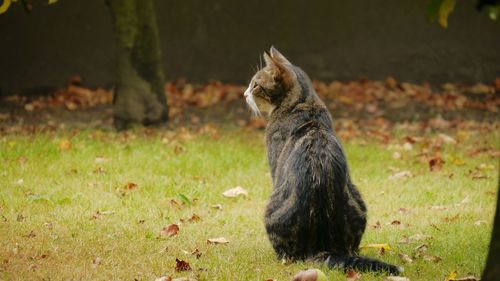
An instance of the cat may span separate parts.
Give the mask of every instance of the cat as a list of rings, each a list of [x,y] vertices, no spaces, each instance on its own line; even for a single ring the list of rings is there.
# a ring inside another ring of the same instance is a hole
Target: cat
[[[265,66],[256,72],[244,94],[247,103],[254,113],[267,112],[266,141],[267,154],[273,185],[273,190],[265,211],[265,227],[270,241],[278,257],[283,259],[323,261],[330,267],[344,270],[375,271],[397,275],[402,272],[403,268],[374,259],[356,255],[366,226],[366,206],[358,190],[351,180],[345,155],[340,142],[335,134],[331,115],[314,90],[306,73],[287,59],[275,48],[271,47],[270,51],[263,54]]]

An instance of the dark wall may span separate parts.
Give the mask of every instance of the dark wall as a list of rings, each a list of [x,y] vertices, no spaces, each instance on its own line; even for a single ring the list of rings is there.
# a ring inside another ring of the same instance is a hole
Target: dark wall
[[[486,15],[476,12],[474,8],[475,1],[458,1],[456,9],[449,19],[450,28],[444,29],[435,24],[429,24],[425,18],[425,1],[403,0],[300,1],[296,0],[271,1],[201,0],[163,1],[157,0],[157,12],[167,80],[182,77],[198,82],[214,79],[233,82],[246,82],[250,78],[261,53],[273,44],[293,62],[302,67],[314,78],[326,80],[337,79],[343,80],[361,78],[382,79],[390,75],[399,80],[419,82],[492,82],[495,77],[500,76],[500,23],[490,21]],[[6,14],[0,15],[0,86],[4,95],[35,87],[63,85],[71,75],[80,74],[89,85],[111,85],[114,75],[113,32],[109,15],[103,0],[62,0],[53,5],[39,5],[28,15],[15,3]]]

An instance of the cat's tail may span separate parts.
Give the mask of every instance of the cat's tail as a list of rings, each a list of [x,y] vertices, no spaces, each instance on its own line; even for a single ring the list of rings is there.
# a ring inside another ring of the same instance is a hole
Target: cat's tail
[[[343,256],[327,255],[325,262],[329,268],[333,268],[340,269],[346,271],[352,269],[358,271],[366,271],[383,272],[387,273],[391,275],[397,275],[401,274],[405,270],[401,267],[397,266],[383,262],[379,260],[367,257],[361,256]]]

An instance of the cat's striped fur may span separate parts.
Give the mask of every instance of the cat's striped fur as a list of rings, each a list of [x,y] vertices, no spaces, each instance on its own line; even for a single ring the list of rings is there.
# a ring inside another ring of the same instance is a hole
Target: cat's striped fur
[[[291,64],[285,57],[272,47],[269,53],[263,54],[266,65],[255,74],[245,94],[248,103],[254,112],[266,111],[268,115],[268,123],[266,129],[266,142],[268,158],[274,188],[265,211],[265,226],[271,243],[279,257],[302,260],[311,259],[324,261],[330,267],[368,271],[385,271],[391,274],[401,273],[401,268],[381,261],[356,255],[366,224],[366,206],[357,189],[351,181],[345,154],[332,126],[332,119],[326,107],[316,94],[307,75],[299,68]]]

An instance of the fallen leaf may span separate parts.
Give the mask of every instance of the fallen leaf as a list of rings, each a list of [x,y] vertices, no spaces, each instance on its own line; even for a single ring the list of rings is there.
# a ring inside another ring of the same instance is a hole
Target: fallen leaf
[[[303,270],[298,272],[292,279],[292,281],[327,281],[325,274],[320,270],[318,269],[309,269],[307,270]]]
[[[457,214],[454,216],[449,216],[442,218],[443,221],[448,222],[452,222],[458,220],[460,216],[461,215]]]
[[[391,250],[391,247],[387,244],[367,244],[362,246],[358,248],[361,249],[367,249],[371,248],[381,250],[388,251],[386,250]]]
[[[451,272],[450,273],[445,279],[445,281],[450,281],[455,279],[457,275],[457,271],[455,270]]]
[[[114,214],[114,211],[109,210],[101,211],[97,210],[96,213],[95,212],[92,216],[92,219],[99,219],[102,217],[100,216],[106,215],[110,215]]]
[[[187,271],[191,271],[192,269],[189,263],[183,260],[180,260],[176,258],[176,265],[175,270],[176,272]]]
[[[418,246],[415,249],[415,251],[414,258],[418,258],[419,257],[428,250],[429,246],[426,244],[422,244]]]
[[[239,186],[236,187],[228,190],[227,190],[221,194],[223,194],[223,196],[232,198],[240,196],[244,196],[244,197],[248,196],[248,191],[243,188]]]
[[[441,261],[443,259],[441,258],[440,257],[428,254],[424,254],[422,257],[424,260],[434,262],[436,263]]]
[[[193,223],[196,222],[201,221],[201,217],[197,216],[199,215],[193,214],[188,220],[189,223]]]
[[[477,277],[471,276],[467,276],[469,277],[464,277],[460,278],[450,279],[450,281],[480,281],[481,279]]]
[[[487,224],[488,223],[484,220],[478,220],[474,222],[474,225],[479,226],[483,224]]]
[[[488,164],[482,163],[476,167],[476,169],[482,171],[489,170],[493,170],[495,169],[495,165],[491,164]]]
[[[169,237],[177,235],[179,231],[180,230],[178,225],[176,224],[171,224],[162,228],[162,229],[160,232],[160,236],[165,236]]]
[[[226,244],[230,242],[225,238],[223,237],[219,237],[217,238],[211,238],[207,240],[207,243],[212,244]]]
[[[94,269],[98,267],[101,263],[101,259],[100,257],[96,257],[96,259],[95,257],[92,263],[92,266]]]
[[[23,236],[23,237],[30,238],[35,238],[36,236],[36,234],[32,229],[29,234]]]
[[[401,253],[398,254],[398,255],[403,262],[407,264],[411,264],[413,261],[408,255]]]
[[[361,274],[360,273],[353,270],[348,270],[346,274],[346,281],[355,281],[360,279],[361,278]]]
[[[223,208],[221,204],[214,204],[216,205],[211,205],[211,208],[218,210],[222,210],[222,208]]]
[[[437,171],[441,170],[445,162],[440,156],[437,156],[429,160],[429,163],[428,161],[430,171]]]
[[[444,143],[449,144],[456,144],[457,142],[454,138],[450,136],[443,133],[440,133],[438,136]]]
[[[409,171],[402,171],[394,174],[389,177],[389,180],[395,180],[399,179],[408,178],[413,176],[411,172]]]
[[[400,153],[396,151],[396,152],[393,153],[392,156],[393,159],[400,159],[401,157],[401,153]]]
[[[390,223],[392,225],[401,225],[401,222],[399,220],[395,220]]]
[[[124,189],[128,190],[132,190],[137,188],[138,186],[137,184],[130,182],[128,182],[124,187]]]
[[[432,239],[432,236],[423,234],[416,234],[411,236],[408,238],[412,241],[422,241]]]
[[[409,281],[411,280],[406,277],[396,276],[388,276],[383,280],[386,281]]]
[[[191,255],[193,255],[197,258],[195,259],[199,259],[202,255],[202,254],[197,247],[196,249],[191,252]]]
[[[71,149],[72,148],[72,144],[71,141],[66,139],[66,140],[61,141],[59,144],[59,149],[62,151],[67,151]]]
[[[372,227],[374,229],[380,229],[381,227],[381,225],[379,221],[377,221],[372,225],[369,226]]]

